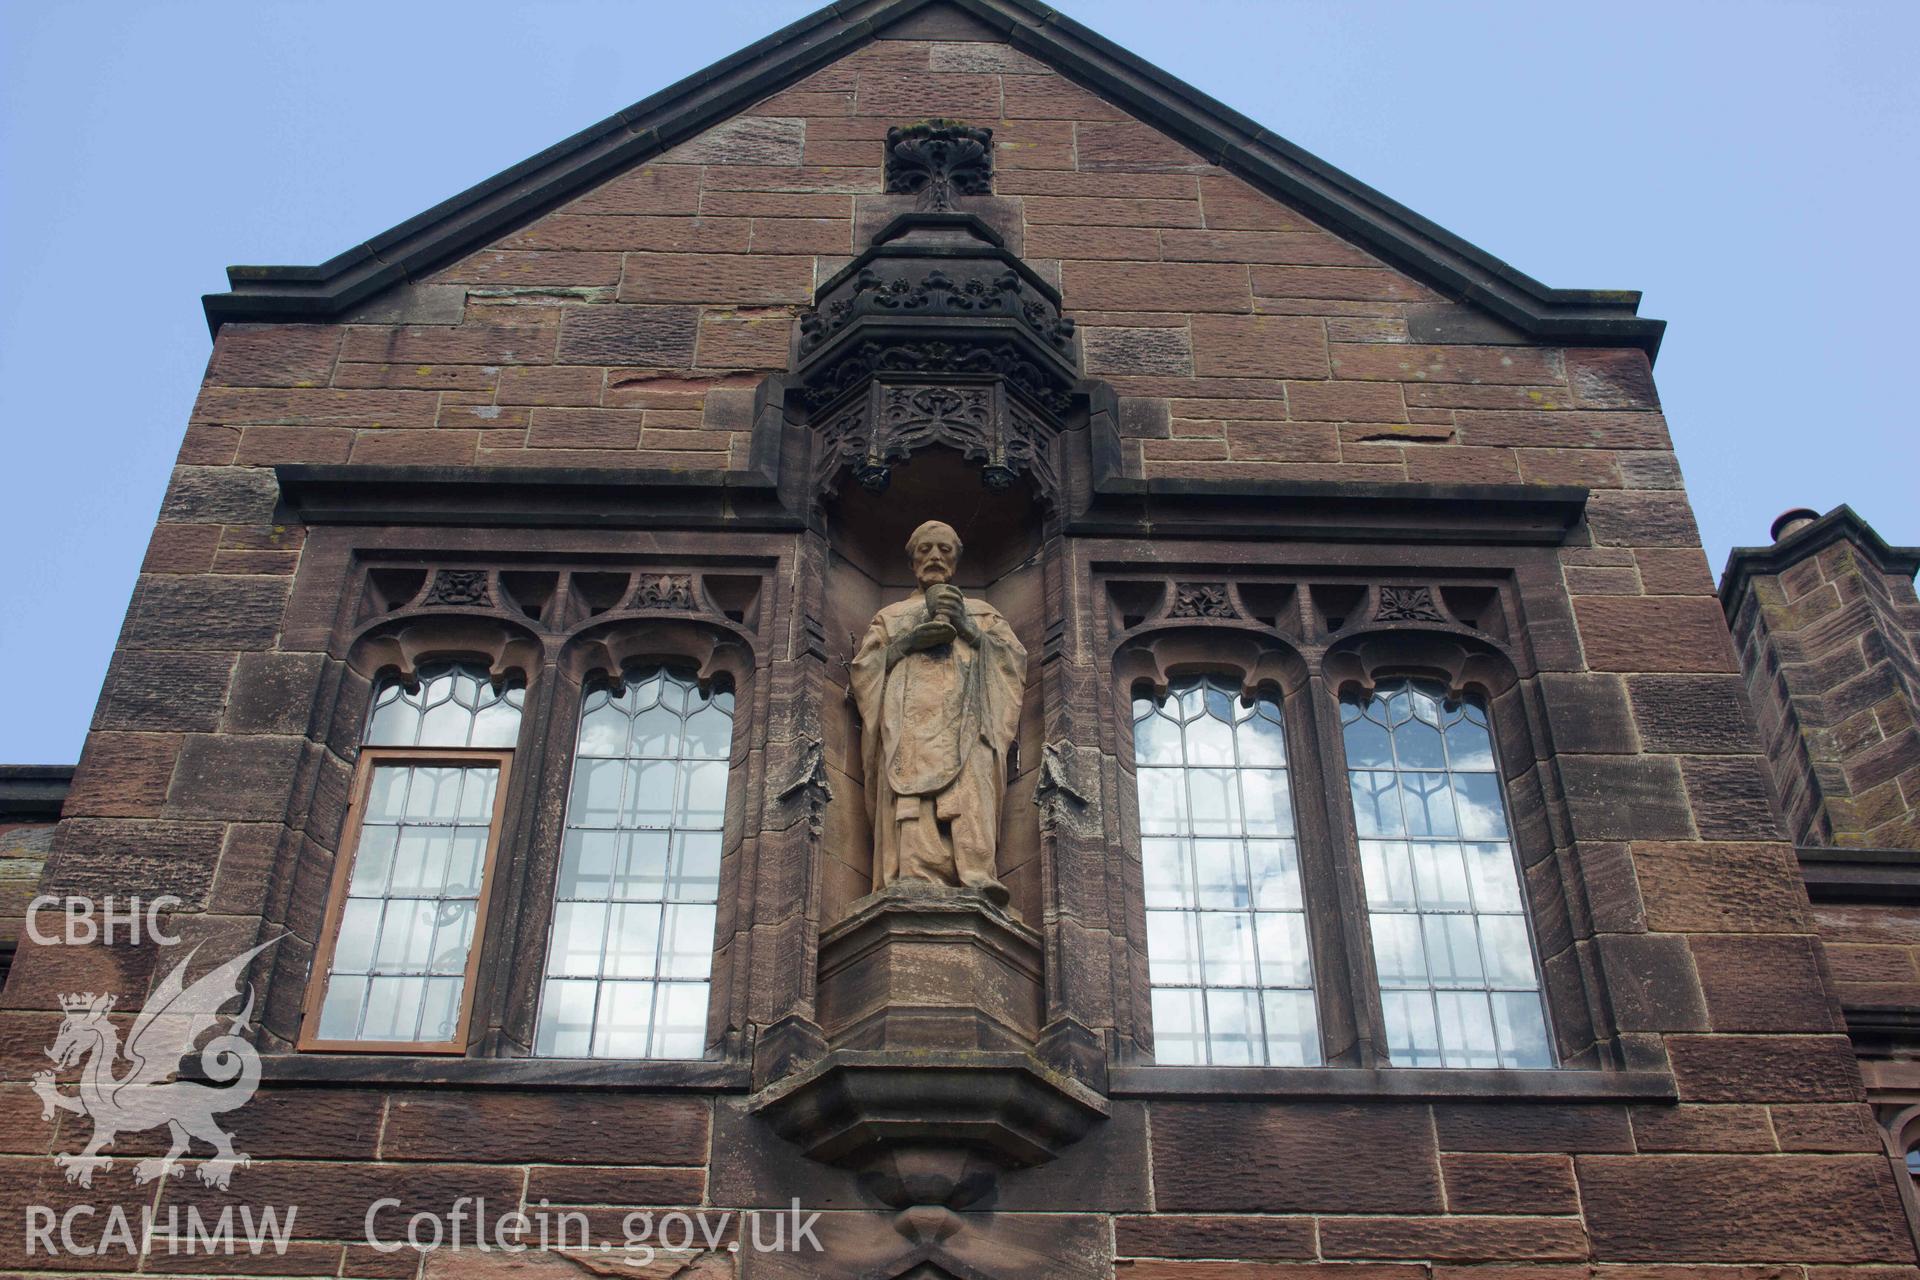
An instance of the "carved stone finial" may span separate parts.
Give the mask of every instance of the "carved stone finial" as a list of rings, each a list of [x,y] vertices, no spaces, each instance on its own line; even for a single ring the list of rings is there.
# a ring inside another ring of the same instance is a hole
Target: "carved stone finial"
[[[1043,831],[1057,831],[1062,825],[1078,825],[1098,791],[1097,764],[1090,751],[1082,751],[1069,741],[1062,740],[1043,744],[1040,769],[1033,796],[1033,803],[1040,811]]]
[[[992,129],[971,127],[953,120],[936,119],[909,126],[890,128],[886,139],[885,173],[887,193],[919,194],[922,208],[939,211],[952,210],[954,196],[991,194],[992,184]]]
[[[779,787],[775,798],[781,803],[799,802],[805,804],[809,830],[815,835],[822,833],[825,808],[834,799],[824,749],[818,740],[808,740],[803,743],[800,755],[791,773]]]

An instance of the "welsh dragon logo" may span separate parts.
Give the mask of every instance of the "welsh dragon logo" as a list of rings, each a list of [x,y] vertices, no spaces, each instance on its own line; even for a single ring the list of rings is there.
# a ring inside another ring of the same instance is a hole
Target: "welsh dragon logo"
[[[226,1189],[235,1170],[251,1163],[213,1117],[242,1106],[254,1095],[261,1075],[258,1050],[243,1038],[254,1008],[252,988],[239,1015],[221,1014],[220,1009],[241,994],[239,979],[251,959],[280,939],[272,939],[207,973],[189,985],[183,979],[195,952],[190,952],[154,990],[132,1024],[124,1048],[111,1018],[114,995],[76,994],[60,998],[65,1017],[48,1056],[60,1070],[86,1060],[75,1095],[60,1093],[52,1069],[35,1074],[31,1085],[43,1104],[42,1119],[53,1120],[56,1110],[92,1118],[94,1128],[84,1151],[54,1156],[69,1182],[91,1188],[94,1171],[111,1168],[112,1157],[100,1154],[120,1136],[166,1125],[173,1145],[164,1156],[139,1161],[133,1170],[136,1183],[148,1183],[164,1175],[181,1176],[192,1138],[214,1147],[214,1157],[202,1159],[196,1173],[205,1185]],[[203,1034],[224,1019],[228,1026],[198,1050],[201,1074],[214,1085],[172,1079]]]

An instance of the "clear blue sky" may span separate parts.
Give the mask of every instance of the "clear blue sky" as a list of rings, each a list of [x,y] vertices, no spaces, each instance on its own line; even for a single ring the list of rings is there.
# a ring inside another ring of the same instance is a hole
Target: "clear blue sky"
[[[1643,289],[1642,312],[1671,322],[1656,374],[1715,571],[1731,545],[1758,543],[1782,508],[1850,503],[1893,543],[1919,543],[1911,309],[1920,289],[1913,225],[1920,177],[1920,4],[1731,2],[1542,4],[1534,0],[1422,3],[1081,0],[1065,7],[1082,21],[1551,286]],[[1,762],[75,760],[210,346],[197,297],[223,287],[226,264],[319,262],[810,11],[807,0],[714,0],[698,5],[574,1],[35,3],[0,4],[0,579]]]

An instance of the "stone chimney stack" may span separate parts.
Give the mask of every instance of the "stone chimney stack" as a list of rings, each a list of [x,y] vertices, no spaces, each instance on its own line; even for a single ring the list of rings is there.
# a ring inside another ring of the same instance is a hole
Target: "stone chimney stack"
[[[1800,845],[1920,850],[1920,607],[1912,580],[1920,564],[1920,548],[1891,547],[1863,520],[1845,504],[1822,516],[1806,508],[1789,511],[1773,522],[1771,547],[1733,550],[1719,592],[1771,763],[1789,835]]]

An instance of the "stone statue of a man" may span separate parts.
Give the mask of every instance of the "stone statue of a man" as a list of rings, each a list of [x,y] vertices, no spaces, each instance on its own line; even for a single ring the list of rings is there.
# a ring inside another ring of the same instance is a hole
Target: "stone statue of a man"
[[[1003,905],[1008,893],[996,876],[996,855],[1008,753],[1017,733],[1025,684],[1026,652],[1004,617],[990,603],[967,596],[951,582],[963,546],[957,533],[945,523],[929,520],[914,531],[906,547],[920,591],[877,612],[851,663],[852,688],[864,729],[863,752],[866,806],[874,831],[874,888],[903,879],[978,889]]]

